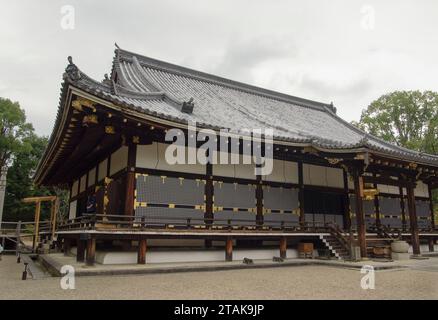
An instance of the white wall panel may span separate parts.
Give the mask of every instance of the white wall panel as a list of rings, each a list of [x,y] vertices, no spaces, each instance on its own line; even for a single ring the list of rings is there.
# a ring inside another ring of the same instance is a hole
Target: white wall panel
[[[88,176],[87,187],[91,187],[92,186],[95,184],[96,176],[96,167],[93,168],[89,171]]]
[[[283,160],[279,160],[275,159],[273,161],[273,166],[271,174],[263,176],[262,175],[262,180],[267,181],[279,182],[284,183],[285,181],[285,165]]]
[[[377,187],[380,193],[389,193],[388,185],[377,184]]]
[[[298,175],[298,163],[296,162],[285,161],[284,164],[285,182],[289,183],[293,183],[298,184],[299,180]]]
[[[415,196],[422,197],[429,197],[428,190],[428,186],[424,183],[421,181],[417,181],[417,185],[414,191]]]
[[[71,197],[75,197],[78,193],[79,184],[79,180],[75,180],[72,185],[71,196]]]
[[[77,201],[76,200],[72,202],[70,202],[69,211],[69,219],[74,219],[76,216],[77,205]]]
[[[142,168],[155,169],[156,169],[158,161],[158,146],[156,142],[153,143],[148,145],[137,145],[136,162],[136,167]]]
[[[104,179],[107,175],[107,171],[108,159],[104,159],[106,160],[101,161],[98,166],[98,182]]]
[[[326,167],[308,164],[303,164],[303,176],[304,184],[311,185],[323,186],[327,186],[327,180]]]
[[[327,167],[326,169],[327,179],[327,185],[330,187],[340,188],[344,188],[343,171],[342,169],[338,168]]]
[[[253,164],[236,164],[235,167],[235,177],[237,178],[246,179],[250,179],[255,180],[256,178],[255,169],[255,165]]]
[[[172,164],[167,161],[165,156],[166,150],[169,145],[167,144],[158,143],[157,154],[158,161],[155,169],[177,172],[181,172],[199,174],[205,175],[206,171],[206,165],[201,164],[197,163],[197,164]],[[186,163],[188,162],[188,148],[183,148],[185,149],[181,149],[184,154],[184,158]]]
[[[213,164],[213,175],[218,176],[231,177],[235,177],[235,168],[233,164],[231,164],[231,158],[230,153],[224,152],[218,152],[214,151],[213,157],[217,160],[217,164]],[[221,164],[220,162],[222,157],[223,161],[226,159],[228,160],[228,164]]]
[[[86,189],[86,185],[87,181],[86,179],[87,177],[85,173],[80,179],[79,192],[80,193],[85,191]]]
[[[118,172],[127,167],[128,157],[128,148],[127,146],[123,146],[117,150],[111,155],[110,168],[110,175],[112,175]]]
[[[398,186],[396,186],[388,185],[388,193],[398,195],[400,194],[400,190]]]

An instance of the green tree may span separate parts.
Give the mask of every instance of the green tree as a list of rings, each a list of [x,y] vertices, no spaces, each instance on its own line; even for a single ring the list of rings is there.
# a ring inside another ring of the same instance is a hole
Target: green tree
[[[359,123],[356,123],[360,128],[374,135],[403,147],[438,155],[438,93],[430,91],[395,91],[384,95],[371,103],[367,109],[363,110]]]
[[[65,205],[66,191],[53,187],[48,188],[44,187],[36,187],[33,182],[33,177],[39,160],[42,156],[48,142],[47,137],[40,137],[35,134],[32,124],[26,122],[26,116],[19,104],[8,99],[0,98],[0,166],[9,166],[7,178],[6,194],[3,213],[3,221],[32,221],[34,216],[34,206],[22,203],[21,199],[25,197],[49,195],[55,194],[61,197],[61,213],[66,211]],[[47,219],[50,213],[48,204],[43,203],[42,208],[42,220]]]
[[[14,160],[8,171],[6,194],[4,209],[4,220],[9,221],[15,221],[19,220],[26,221],[32,221],[34,214],[34,205],[26,204],[21,203],[21,199],[25,197],[49,195],[53,192],[47,188],[43,187],[38,188],[34,186],[33,179],[33,175],[38,162],[42,155],[47,144],[47,137],[39,137],[34,133],[32,133],[22,141],[31,145],[31,148],[21,149],[15,153]],[[43,210],[43,215],[46,216],[48,211],[45,204]]]
[[[13,102],[8,99],[0,98],[0,167],[10,165],[13,158],[16,153],[32,149],[31,146],[26,140],[33,131],[32,125],[26,122],[26,117],[18,102]]]

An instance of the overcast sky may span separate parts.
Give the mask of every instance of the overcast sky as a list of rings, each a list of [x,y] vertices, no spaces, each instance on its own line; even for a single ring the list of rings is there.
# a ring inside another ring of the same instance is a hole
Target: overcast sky
[[[308,1],[205,0],[115,1],[68,1],[50,0],[8,1],[0,0],[0,95],[19,102],[39,134],[50,134],[56,114],[62,77],[69,54],[83,72],[98,80],[111,70],[115,41],[121,48],[162,60],[301,97],[324,102],[333,101],[340,115],[348,121],[359,119],[361,110],[380,95],[395,90],[438,90],[438,0],[405,1],[314,0]],[[62,15],[61,8],[65,5],[72,5],[75,10],[75,28],[66,30],[61,27]]]

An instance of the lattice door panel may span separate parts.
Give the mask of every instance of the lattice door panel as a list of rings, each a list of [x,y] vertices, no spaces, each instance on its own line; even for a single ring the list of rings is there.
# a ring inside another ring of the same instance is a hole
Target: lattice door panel
[[[379,199],[379,211],[380,221],[382,225],[388,226],[392,228],[398,228],[398,229],[402,228],[402,221],[401,202],[400,198],[385,197],[381,196]]]

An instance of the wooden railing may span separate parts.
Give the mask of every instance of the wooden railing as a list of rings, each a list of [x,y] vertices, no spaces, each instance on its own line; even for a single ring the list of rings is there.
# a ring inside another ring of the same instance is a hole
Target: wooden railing
[[[25,222],[19,221],[17,222],[2,222],[0,229],[0,236],[4,239],[9,241],[15,244],[13,249],[5,249],[4,252],[16,252],[16,254],[24,250],[33,250],[30,246],[25,245],[23,239],[27,238],[31,238],[36,239],[35,228],[35,222]],[[39,222],[40,226],[44,229],[50,229],[50,222]]]
[[[328,222],[330,223],[326,223],[326,225],[331,235],[337,239],[338,241],[342,246],[348,253],[351,257],[352,251],[352,246],[354,241],[354,235],[352,231],[350,230],[347,237],[342,229],[336,224],[332,222]]]
[[[58,230],[91,230],[96,228],[109,229],[133,229],[138,230],[168,228],[179,229],[197,229],[201,228],[216,229],[226,229],[230,230],[234,229],[261,230],[294,231],[313,232],[328,232],[327,225],[323,223],[313,222],[304,223],[281,220],[273,220],[265,219],[263,223],[259,223],[255,220],[243,219],[224,219],[218,218],[210,219],[202,217],[196,218],[187,218],[168,216],[155,216],[141,217],[122,215],[83,214],[82,216],[62,222],[58,226]]]
[[[392,241],[397,240],[401,238],[401,230],[397,228],[391,228],[385,225],[375,223],[377,224],[372,225],[370,229],[372,231],[376,232],[379,237],[391,240]]]

